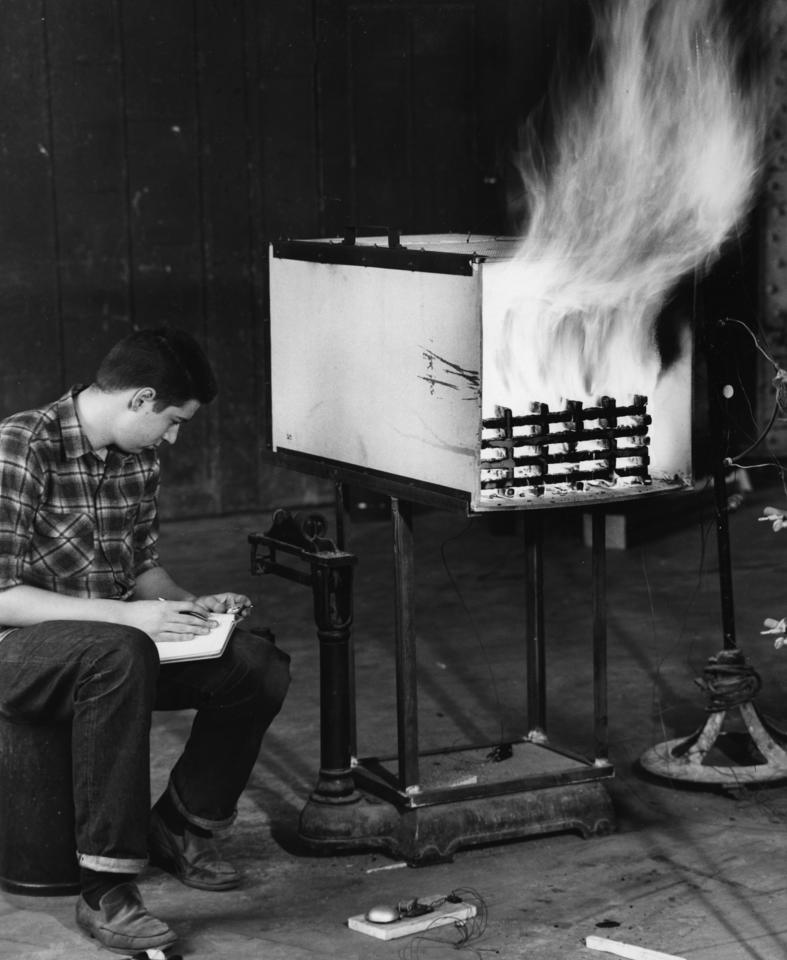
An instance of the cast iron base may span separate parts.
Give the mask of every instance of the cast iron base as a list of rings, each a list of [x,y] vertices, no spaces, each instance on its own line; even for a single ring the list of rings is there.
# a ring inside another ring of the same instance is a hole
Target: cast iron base
[[[609,834],[616,826],[610,797],[601,783],[592,781],[524,791],[520,793],[463,800],[408,809],[400,809],[392,803],[360,791],[356,802],[343,804],[325,803],[313,798],[307,802],[300,815],[299,838],[313,853],[332,853],[364,849],[379,849],[414,866],[449,860],[459,848],[558,832],[577,831],[584,837]]]

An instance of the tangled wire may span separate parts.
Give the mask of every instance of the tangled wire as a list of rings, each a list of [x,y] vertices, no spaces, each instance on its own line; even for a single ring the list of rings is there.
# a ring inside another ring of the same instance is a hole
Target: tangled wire
[[[752,700],[761,687],[761,676],[749,665],[741,652],[737,649],[721,651],[717,656],[710,658],[703,671],[703,677],[695,679],[695,683],[708,695],[708,703],[706,709],[710,712],[722,711]]]
[[[476,912],[474,916],[455,921],[449,925],[426,929],[423,935],[414,937],[399,950],[399,960],[421,960],[434,951],[439,949],[441,955],[444,951],[465,949],[469,947],[477,958],[482,957],[482,951],[472,945],[482,937],[486,929],[487,921],[487,910],[486,903],[478,892],[470,888],[456,888],[442,902],[462,902],[475,904]],[[441,906],[440,900],[432,906]]]

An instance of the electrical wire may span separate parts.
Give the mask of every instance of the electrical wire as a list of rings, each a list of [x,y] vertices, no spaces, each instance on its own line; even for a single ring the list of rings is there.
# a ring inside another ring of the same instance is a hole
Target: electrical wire
[[[769,434],[775,423],[780,410],[784,410],[787,375],[787,371],[781,368],[770,353],[766,350],[755,333],[743,321],[728,317],[721,321],[722,325],[733,324],[740,326],[747,332],[753,341],[757,350],[773,367],[776,372],[776,376],[772,382],[776,383],[774,405],[768,420],[765,426],[756,438],[746,449],[732,457],[727,458],[724,462],[728,465],[736,464],[754,450],[765,438]]]
[[[456,950],[470,950],[472,955],[481,960],[484,954],[498,954],[499,950],[474,946],[486,932],[488,917],[488,910],[485,900],[477,890],[467,887],[454,889],[443,899],[433,903],[433,907],[439,907],[448,902],[460,902],[472,904],[476,909],[474,916],[426,929],[425,933],[413,937],[401,947],[398,953],[400,960],[425,960],[429,957],[451,956]]]
[[[738,465],[739,461],[746,456],[758,446],[765,438],[773,427],[782,404],[777,399],[774,404],[771,414],[767,423],[757,438],[745,450],[733,457],[728,458],[725,462],[728,465]]]
[[[749,326],[736,318],[726,317],[721,322],[722,325],[733,324],[740,326],[748,333],[754,342],[757,349],[771,364],[777,372],[781,369],[768,351],[764,348],[756,334],[751,330]]]

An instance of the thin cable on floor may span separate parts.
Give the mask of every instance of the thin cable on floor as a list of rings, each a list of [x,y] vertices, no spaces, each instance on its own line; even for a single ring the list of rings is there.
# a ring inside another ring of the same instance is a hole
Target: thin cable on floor
[[[459,902],[470,903],[476,907],[475,916],[427,929],[423,934],[415,936],[400,948],[398,955],[401,960],[426,960],[433,957],[444,957],[452,955],[456,950],[469,950],[471,954],[480,960],[487,954],[499,954],[499,950],[492,948],[482,948],[475,945],[483,936],[487,928],[488,912],[486,903],[479,891],[469,888],[455,888],[443,901],[439,901],[433,906],[440,906],[446,902]]]

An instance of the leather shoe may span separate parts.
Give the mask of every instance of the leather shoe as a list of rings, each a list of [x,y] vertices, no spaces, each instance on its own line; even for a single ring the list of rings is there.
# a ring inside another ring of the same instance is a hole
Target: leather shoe
[[[222,859],[212,837],[197,836],[186,828],[182,836],[172,833],[158,812],[154,808],[151,812],[149,848],[151,862],[176,876],[182,883],[195,888],[217,891],[232,889],[238,886],[241,880],[239,872],[228,862]]]
[[[76,922],[89,935],[111,950],[136,952],[152,948],[168,948],[176,942],[177,936],[164,922],[152,916],[145,908],[137,884],[130,882],[124,882],[111,889],[99,900],[99,910],[93,910],[83,897],[79,898],[76,905]]]

